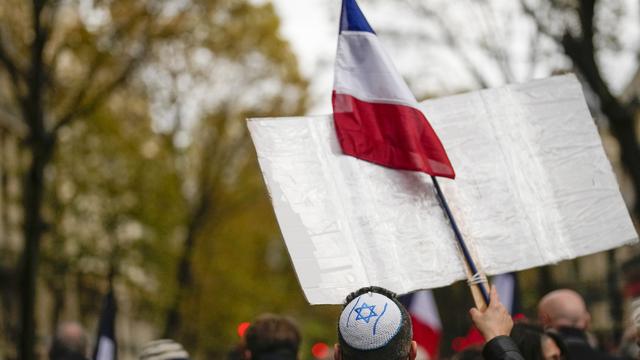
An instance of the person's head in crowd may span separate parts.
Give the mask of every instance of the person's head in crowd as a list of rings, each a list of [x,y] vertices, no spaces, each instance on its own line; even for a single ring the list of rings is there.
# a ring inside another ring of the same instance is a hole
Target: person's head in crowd
[[[247,329],[245,335],[246,349],[245,354],[246,358],[254,360],[293,360],[297,359],[301,338],[300,332],[297,325],[289,318],[272,314],[263,314],[256,319]]]
[[[144,345],[141,352],[138,357],[139,360],[189,360],[189,355],[182,345],[170,339],[161,339],[159,340],[154,340],[149,342]]]
[[[336,360],[394,360],[415,359],[417,352],[417,344],[412,339],[412,327],[410,317],[407,311],[397,299],[395,294],[383,288],[373,286],[363,288],[347,296],[338,324],[338,342],[335,349],[334,356]]]
[[[547,333],[541,328],[532,324],[516,323],[513,328],[510,335],[520,350],[525,359],[532,360],[558,360],[565,359],[567,351],[561,339],[552,333]]]
[[[640,298],[636,298],[631,301],[631,321],[640,336]]]
[[[63,322],[58,326],[49,351],[49,360],[81,360],[86,359],[87,349],[87,336],[82,326],[76,322]]]
[[[618,346],[618,354],[625,359],[640,359],[640,348],[637,342],[637,334],[635,326],[628,326],[624,331],[620,342]]]
[[[245,360],[245,353],[246,349],[244,345],[245,344],[239,344],[235,346],[231,349],[231,350],[227,352],[227,356],[226,359],[229,360]]]
[[[620,347],[620,352],[625,358],[632,359],[640,359],[640,297],[635,297],[630,304],[630,325],[624,333]]]
[[[560,289],[551,292],[544,296],[540,301],[538,305],[538,315],[540,323],[546,328],[551,328],[558,329],[563,327],[584,330],[588,328],[590,321],[590,315],[587,310],[586,305],[582,297],[575,291],[568,289]]]

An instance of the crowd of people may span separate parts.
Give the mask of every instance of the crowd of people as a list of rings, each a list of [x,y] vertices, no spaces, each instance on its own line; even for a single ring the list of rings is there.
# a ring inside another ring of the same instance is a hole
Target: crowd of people
[[[558,360],[562,359],[581,360],[604,360],[627,359],[598,350],[587,334],[590,318],[585,302],[577,292],[567,289],[556,290],[546,295],[538,303],[538,322],[519,322],[515,324],[507,310],[500,301],[496,289],[491,288],[490,301],[486,309],[471,308],[470,314],[471,319],[486,341],[482,346],[469,348],[454,355],[450,360]],[[418,347],[413,338],[411,317],[394,293],[379,287],[365,287],[349,295],[345,300],[342,311],[337,321],[337,341],[331,357],[336,360],[412,360],[417,358]],[[291,318],[265,313],[254,320],[246,331],[241,342],[228,355],[228,360],[295,360],[299,358],[299,350],[302,337],[298,327]],[[58,328],[50,347],[49,360],[84,360],[87,354],[87,338],[81,326],[76,323],[63,323]],[[139,360],[190,360],[188,352],[176,341],[165,339],[148,342],[138,356]]]

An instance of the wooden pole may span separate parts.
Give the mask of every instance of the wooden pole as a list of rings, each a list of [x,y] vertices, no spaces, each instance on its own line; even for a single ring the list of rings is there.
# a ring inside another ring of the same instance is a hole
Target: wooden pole
[[[466,271],[469,284],[476,307],[480,310],[484,310],[489,305],[489,298],[488,283],[482,276],[467,246],[450,209],[443,193],[435,176],[430,176],[434,185],[438,199],[449,221],[463,256],[466,266]]]

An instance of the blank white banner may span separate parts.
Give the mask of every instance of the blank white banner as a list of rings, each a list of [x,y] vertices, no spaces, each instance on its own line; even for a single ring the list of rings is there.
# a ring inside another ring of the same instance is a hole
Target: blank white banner
[[[457,175],[455,180],[439,179],[456,219],[482,269],[489,275],[516,271],[606,250],[637,241],[637,237],[579,85],[574,75],[569,75],[426,101],[421,106],[446,148]],[[331,116],[249,119],[248,125],[282,233],[306,297],[311,304],[339,304],[349,292],[364,286],[378,285],[399,293],[444,286],[466,277],[452,231],[437,201],[430,178],[426,174],[389,169],[343,155],[336,138]]]

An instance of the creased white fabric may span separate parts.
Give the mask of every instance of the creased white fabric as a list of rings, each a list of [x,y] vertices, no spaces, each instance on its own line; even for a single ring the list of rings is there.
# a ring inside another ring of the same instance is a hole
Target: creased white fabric
[[[480,264],[488,275],[520,270],[602,251],[637,241],[637,237],[587,107],[578,80],[570,75],[427,101],[421,105],[445,147],[457,174],[456,180],[439,179],[461,229]],[[428,175],[390,169],[342,155],[330,116],[296,118],[252,119],[248,124],[282,233],[306,297],[311,304],[340,303],[348,293],[362,286],[378,285],[399,293],[442,286],[466,278],[453,235],[437,201]]]

